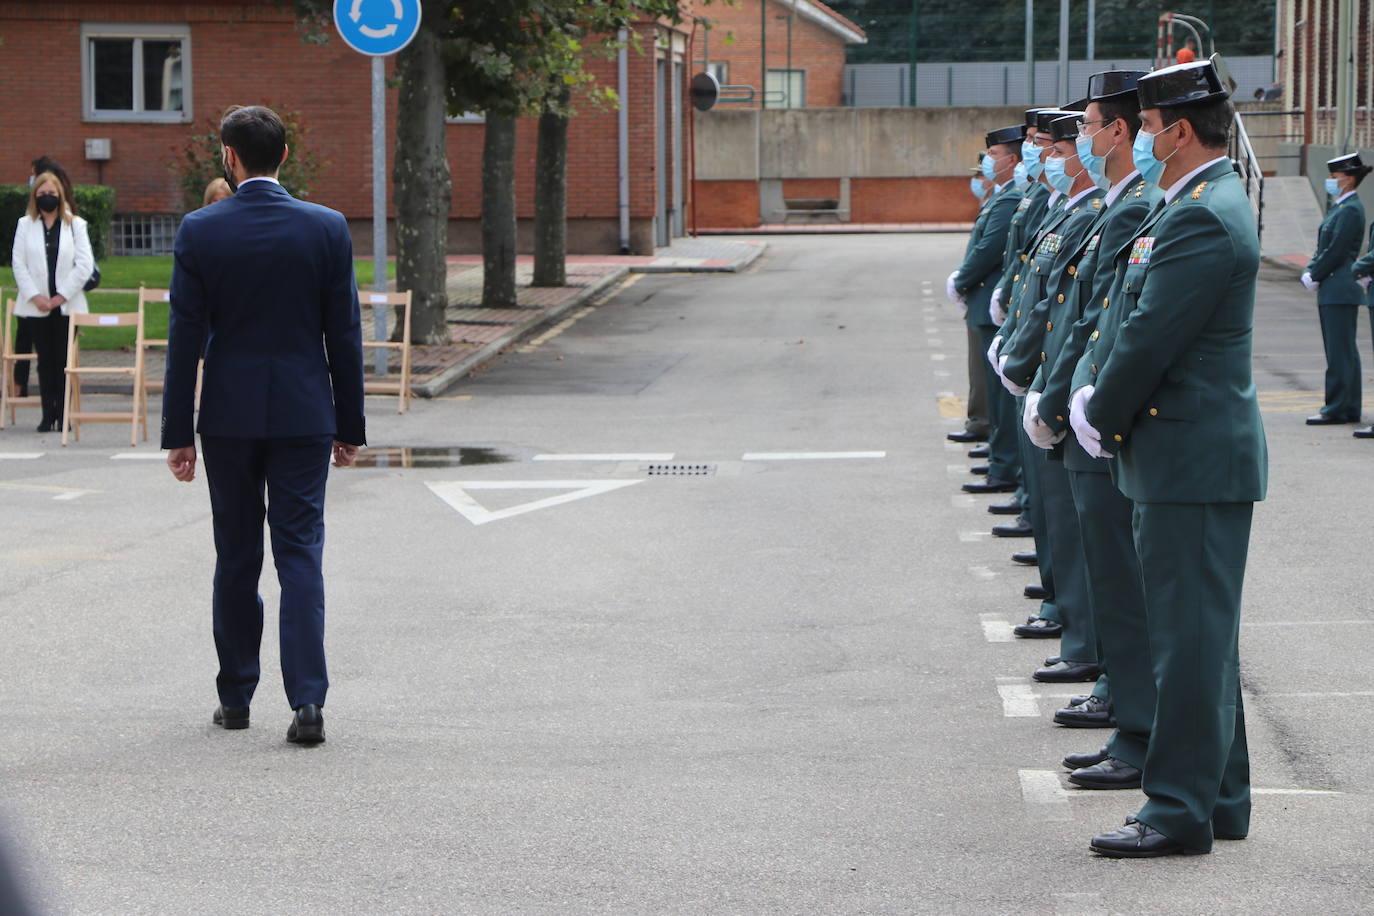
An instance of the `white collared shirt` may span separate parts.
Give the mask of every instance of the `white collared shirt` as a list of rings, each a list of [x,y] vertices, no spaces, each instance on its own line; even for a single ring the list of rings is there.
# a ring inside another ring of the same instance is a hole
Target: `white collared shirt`
[[[1062,193],[1057,190],[1052,190],[1050,197],[1049,197],[1046,205],[1048,209],[1054,207],[1058,199],[1063,196]]]
[[[1336,206],[1343,202],[1350,197],[1355,195],[1358,192],[1355,190],[1351,190],[1340,196],[1335,202]]]
[[[255,181],[266,181],[280,185],[279,179],[271,176],[252,176],[239,183],[240,188],[249,183]]]
[[[1140,172],[1134,169],[1130,174],[1120,181],[1110,187],[1103,200],[1104,207],[1110,207],[1124,192],[1126,188],[1140,178]]]
[[[1188,173],[1177,181],[1165,192],[1164,199],[1165,204],[1170,203],[1184,188],[1194,178],[1202,172],[1219,162],[1229,161],[1228,157],[1223,155],[1207,162]]]
[[[1089,187],[1071,198],[1066,202],[1065,207],[1066,209],[1073,206],[1087,195],[1098,189],[1095,185],[1090,185]]]

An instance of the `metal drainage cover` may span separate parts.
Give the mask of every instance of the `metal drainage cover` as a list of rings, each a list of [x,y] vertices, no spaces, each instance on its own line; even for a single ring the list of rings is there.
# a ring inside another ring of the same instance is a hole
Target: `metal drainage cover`
[[[643,473],[647,476],[715,476],[717,468],[715,464],[698,464],[670,463],[668,464],[650,464],[642,468]]]

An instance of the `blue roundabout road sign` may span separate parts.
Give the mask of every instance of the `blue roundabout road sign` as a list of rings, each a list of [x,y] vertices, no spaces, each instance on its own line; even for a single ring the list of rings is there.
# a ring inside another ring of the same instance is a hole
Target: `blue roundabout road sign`
[[[333,12],[336,28],[343,40],[356,51],[369,56],[387,56],[400,51],[413,39],[419,27],[421,16],[421,0],[334,0]]]

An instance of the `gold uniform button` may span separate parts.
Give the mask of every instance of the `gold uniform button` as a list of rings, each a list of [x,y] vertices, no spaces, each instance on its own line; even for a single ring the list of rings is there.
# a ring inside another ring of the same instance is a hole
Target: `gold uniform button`
[[[1040,267],[1041,266],[1037,265],[1035,267],[1035,272],[1040,272]]]
[[[1021,311],[1018,309],[1015,314],[1015,317],[1019,318],[1021,315]]]
[[[1098,367],[1094,364],[1090,366],[1092,374],[1096,374],[1098,370]]]
[[[1124,290],[1129,291],[1131,288],[1131,284],[1128,280],[1124,286]]]
[[[1048,361],[1047,360],[1047,354],[1043,351],[1042,350],[1041,357],[1042,362]]]
[[[1154,417],[1158,415],[1158,408],[1150,408],[1149,412],[1150,416]]]
[[[1113,437],[1114,441],[1119,442],[1123,441],[1123,437],[1119,434],[1115,434]]]
[[[979,285],[981,287],[985,286],[985,282],[980,282]]]
[[[1105,296],[1102,303],[1102,307],[1105,309],[1109,307],[1109,298]]]
[[[1072,276],[1076,275],[1076,266],[1070,265],[1067,269],[1068,275]]]
[[[1027,262],[1028,258],[1027,254],[1023,253],[1020,255],[1020,259],[1023,263]]]
[[[1095,330],[1091,336],[1091,340],[1096,341],[1100,337],[1100,332]]]
[[[1065,300],[1065,295],[1061,292],[1057,297],[1057,302],[1062,304]]]
[[[1016,273],[1013,278],[1013,282],[1018,282],[1019,280],[1019,273]]]
[[[1046,331],[1053,331],[1053,326],[1052,321],[1047,321],[1046,326]]]
[[[1056,415],[1056,419],[1057,421],[1062,423],[1064,421],[1064,417],[1061,415]]]

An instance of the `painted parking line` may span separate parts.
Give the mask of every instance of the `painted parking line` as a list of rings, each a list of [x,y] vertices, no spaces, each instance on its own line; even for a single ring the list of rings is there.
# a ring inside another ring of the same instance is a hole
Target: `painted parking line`
[[[977,543],[982,541],[991,537],[990,531],[965,531],[959,533],[959,540],[964,543]]]
[[[742,460],[749,461],[792,460],[840,460],[881,459],[887,456],[887,451],[853,451],[847,452],[838,451],[834,452],[754,452],[744,453]]]
[[[1013,642],[1015,638],[1011,624],[993,614],[984,614],[979,617],[986,641],[992,643],[1000,643]],[[1004,695],[1004,710],[1007,698]]]
[[[117,453],[111,456],[111,460],[163,460],[166,456],[160,452],[126,452],[124,453]]]
[[[1047,770],[1020,769],[1018,773],[1023,801],[1041,820],[1066,821],[1070,819],[1070,809],[1067,792],[1062,786],[1058,773]]]
[[[1030,684],[1023,678],[997,678],[997,691],[1002,700],[1004,717],[1040,717],[1038,701]]]
[[[997,578],[998,573],[986,566],[970,566],[968,571],[974,577],[985,581],[989,581]]]
[[[42,457],[47,453],[41,452],[0,452],[0,460],[35,460]]]
[[[951,377],[951,373],[949,371],[936,369],[933,373],[934,377],[938,378],[943,379]]]
[[[1252,787],[1251,794],[1262,795],[1303,796],[1340,796],[1344,794],[1338,791],[1295,788],[1267,787]]]
[[[1252,628],[1276,628],[1300,626],[1339,626],[1362,625],[1374,625],[1374,619],[1343,619],[1339,620],[1297,620],[1275,621],[1256,621],[1252,622],[1242,621],[1241,626]]]
[[[928,354],[929,359],[936,361],[942,361],[947,358],[945,353],[941,352],[933,352]]]
[[[671,461],[675,453],[548,453],[535,455],[531,460],[538,461],[597,461],[610,462],[633,461]]]

